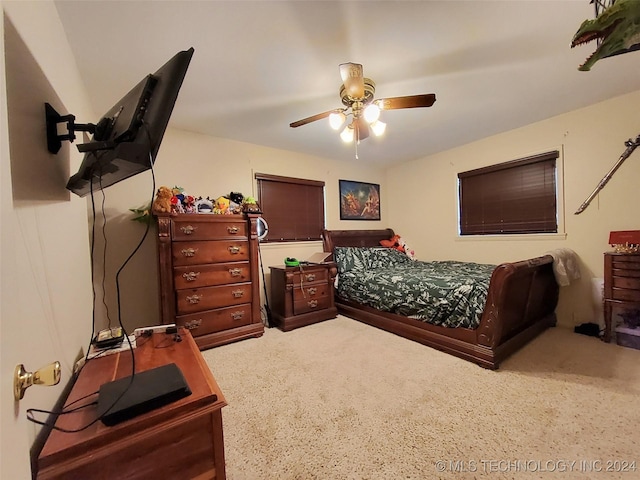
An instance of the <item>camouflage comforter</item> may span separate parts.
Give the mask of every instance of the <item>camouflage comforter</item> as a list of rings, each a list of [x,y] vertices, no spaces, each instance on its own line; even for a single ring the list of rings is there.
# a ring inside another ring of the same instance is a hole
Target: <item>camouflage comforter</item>
[[[342,298],[350,300],[381,310],[421,320],[446,327],[457,327],[476,328],[479,324],[486,301],[490,278],[496,265],[492,265],[450,261],[439,261],[429,262],[415,261],[395,249],[385,248],[353,247],[335,247],[334,256],[338,268],[337,293]]]

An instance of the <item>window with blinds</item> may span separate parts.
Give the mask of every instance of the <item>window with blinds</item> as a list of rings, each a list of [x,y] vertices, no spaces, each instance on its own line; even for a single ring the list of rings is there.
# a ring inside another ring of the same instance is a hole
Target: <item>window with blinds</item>
[[[262,215],[269,227],[268,233],[263,242],[299,241],[322,240],[322,231],[325,226],[324,199],[324,189],[325,183],[321,181],[310,180],[256,173],[255,177],[257,181],[258,201],[262,211]]]
[[[536,233],[558,233],[558,224],[556,176],[558,150],[469,171],[458,174],[459,194],[459,229],[461,235],[529,234]]]

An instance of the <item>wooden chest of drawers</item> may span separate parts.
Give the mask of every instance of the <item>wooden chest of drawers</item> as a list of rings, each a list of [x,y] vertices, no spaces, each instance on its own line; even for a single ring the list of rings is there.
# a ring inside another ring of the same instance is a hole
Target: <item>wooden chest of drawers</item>
[[[299,267],[290,267],[280,266],[270,267],[271,273],[271,302],[272,318],[274,325],[285,331],[336,317],[337,311],[334,301],[333,283],[337,270],[334,263],[303,265]]]
[[[158,241],[162,323],[173,323],[189,328],[199,348],[208,348],[253,336],[260,336],[265,332],[260,313],[258,262],[257,215],[172,214],[158,216]]]
[[[135,366],[137,373],[174,362],[181,370],[192,392],[189,396],[153,409],[113,426],[106,426],[97,419],[96,392],[102,384],[131,374],[131,353],[126,351],[89,360],[71,390],[66,401],[83,407],[74,409],[68,408],[66,415],[53,416],[56,427],[71,431],[51,430],[38,456],[32,477],[39,480],[100,479],[132,480],[165,479],[222,480],[226,479],[222,409],[227,403],[205,360],[188,331],[180,330],[182,342],[174,342],[170,336],[157,333],[148,338],[135,349]]]
[[[603,340],[607,342],[611,340],[612,331],[615,326],[612,323],[612,315],[614,307],[633,309],[640,309],[640,253],[605,253],[604,258],[604,310],[605,328]]]

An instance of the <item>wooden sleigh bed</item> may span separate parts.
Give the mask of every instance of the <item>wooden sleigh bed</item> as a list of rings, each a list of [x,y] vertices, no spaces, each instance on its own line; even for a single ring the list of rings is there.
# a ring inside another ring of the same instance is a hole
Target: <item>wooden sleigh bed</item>
[[[540,257],[498,265],[491,275],[486,302],[477,328],[454,328],[434,325],[424,321],[380,310],[340,297],[336,290],[336,306],[341,314],[475,363],[485,368],[497,369],[501,361],[516,351],[547,328],[556,325],[555,309],[558,301],[559,289],[553,271],[553,256],[546,255]],[[335,247],[380,247],[380,240],[387,240],[395,235],[392,229],[377,230],[323,230],[324,251],[333,253]]]

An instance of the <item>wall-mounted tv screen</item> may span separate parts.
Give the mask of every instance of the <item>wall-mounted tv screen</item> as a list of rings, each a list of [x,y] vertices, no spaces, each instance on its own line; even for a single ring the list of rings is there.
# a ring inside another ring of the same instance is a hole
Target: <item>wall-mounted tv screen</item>
[[[194,51],[190,48],[177,54],[153,74],[147,76],[108,111],[96,125],[94,134],[90,142],[78,145],[78,149],[86,154],[77,173],[70,178],[67,184],[67,189],[82,197],[93,191],[102,189],[142,172],[150,169],[155,159]]]

